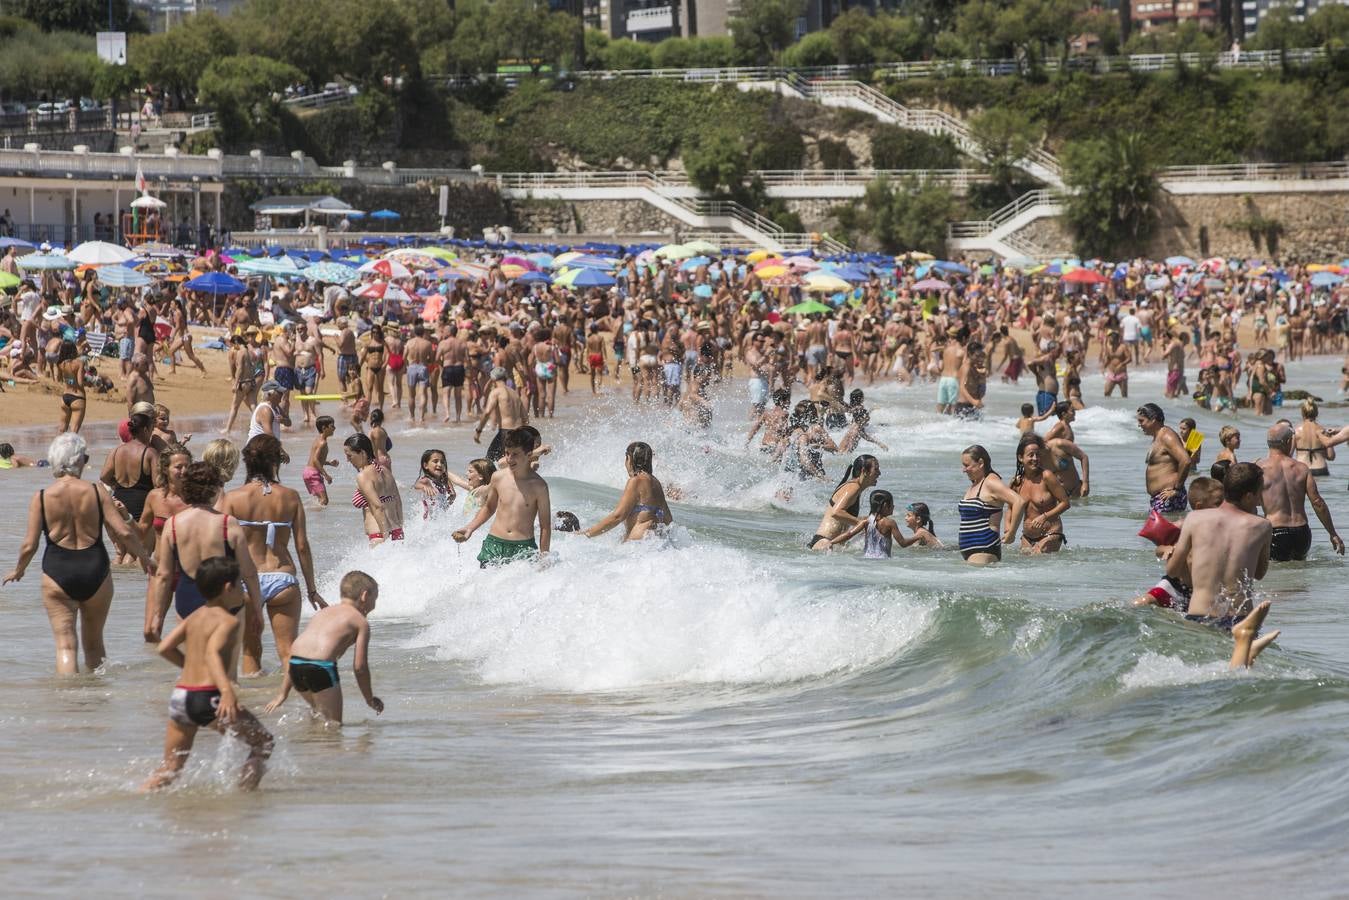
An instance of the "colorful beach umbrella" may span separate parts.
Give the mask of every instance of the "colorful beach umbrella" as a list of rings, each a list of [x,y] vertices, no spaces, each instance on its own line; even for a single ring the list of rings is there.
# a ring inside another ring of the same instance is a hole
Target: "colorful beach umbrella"
[[[311,283],[323,282],[333,284],[345,284],[357,278],[358,274],[354,267],[335,262],[322,262],[305,268],[301,273],[305,279]]]
[[[37,253],[17,258],[17,263],[20,268],[29,271],[39,271],[73,269],[78,264],[63,254],[51,253]]]
[[[411,277],[412,271],[400,261],[389,259],[377,259],[360,266],[358,271],[362,273],[372,273],[391,279]]]
[[[153,280],[148,274],[120,265],[105,265],[97,269],[97,280],[107,286],[121,288],[134,288],[147,286],[151,284]]]
[[[830,313],[832,308],[815,300],[807,300],[807,301],[794,305],[783,310],[783,314],[794,315],[804,315]]]
[[[912,285],[913,289],[919,291],[932,291],[949,290],[952,285],[939,279],[932,278],[928,278],[919,281]]]

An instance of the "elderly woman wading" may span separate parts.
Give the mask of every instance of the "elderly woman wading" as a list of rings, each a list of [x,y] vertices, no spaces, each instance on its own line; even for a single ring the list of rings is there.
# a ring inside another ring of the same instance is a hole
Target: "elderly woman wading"
[[[125,517],[106,490],[81,478],[89,459],[86,441],[74,433],[64,433],[53,441],[47,454],[56,484],[39,492],[30,502],[26,535],[15,567],[4,579],[4,584],[21,580],[36,551],[39,533],[47,542],[42,561],[41,595],[55,636],[58,674],[78,673],[77,642],[83,645],[87,671],[100,667],[105,659],[103,632],[113,594],[110,561],[101,537],[104,531],[135,555],[148,575],[153,564],[129,518]],[[81,631],[77,640],[77,620]]]

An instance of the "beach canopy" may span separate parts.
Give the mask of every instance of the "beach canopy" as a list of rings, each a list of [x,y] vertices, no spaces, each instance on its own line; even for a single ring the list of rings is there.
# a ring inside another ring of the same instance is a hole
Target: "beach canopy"
[[[211,272],[190,280],[183,284],[184,289],[199,292],[220,296],[240,295],[246,290],[246,284],[238,279],[223,272]]]
[[[369,217],[373,219],[384,220],[392,220],[401,219],[401,214],[395,211],[388,209],[381,209],[370,213]]]
[[[929,291],[948,290],[952,287],[950,284],[939,279],[931,278],[927,278],[917,282],[911,287],[915,290],[922,291]]]
[[[30,271],[38,271],[72,269],[78,264],[63,254],[53,253],[37,253],[18,258],[17,263],[20,268]]]

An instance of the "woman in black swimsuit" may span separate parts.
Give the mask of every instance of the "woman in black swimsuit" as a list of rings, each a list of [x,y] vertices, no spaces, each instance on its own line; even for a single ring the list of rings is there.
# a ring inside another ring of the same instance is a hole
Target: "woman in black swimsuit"
[[[833,539],[862,521],[860,506],[863,492],[877,483],[880,475],[879,461],[872,454],[861,454],[856,457],[831,495],[830,503],[806,548],[813,550],[828,550]]]
[[[15,568],[2,580],[5,584],[21,580],[37,549],[39,534],[47,538],[42,561],[42,597],[56,641],[57,674],[74,674],[79,671],[77,645],[83,645],[86,671],[94,671],[105,659],[103,632],[113,594],[109,557],[101,538],[105,529],[118,544],[131,550],[148,574],[151,561],[138,536],[105,490],[83,481],[81,475],[89,460],[86,442],[76,434],[66,432],[53,441],[47,454],[56,484],[39,492],[29,504],[27,530]]]
[[[134,520],[140,520],[148,494],[154,488],[154,474],[158,466],[158,454],[151,445],[154,421],[151,416],[138,413],[129,417],[128,426],[131,437],[129,441],[116,447],[109,456],[103,468],[100,478],[110,489],[115,500],[122,504]]]
[[[58,380],[62,388],[61,415],[61,431],[79,433],[85,415],[87,398],[83,382],[84,364],[74,341],[64,340],[61,345],[56,366]]]
[[[368,342],[362,349],[363,363],[366,375],[365,393],[370,400],[372,408],[382,408],[385,396],[385,369],[388,346],[385,342],[383,328],[376,324],[371,329]]]

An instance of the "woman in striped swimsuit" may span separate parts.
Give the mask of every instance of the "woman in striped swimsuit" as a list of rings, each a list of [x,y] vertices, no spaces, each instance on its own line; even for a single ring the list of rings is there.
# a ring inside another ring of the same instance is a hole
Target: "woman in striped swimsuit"
[[[958,504],[960,520],[959,533],[959,549],[965,560],[972,565],[984,566],[1001,560],[1001,543],[1010,543],[1015,539],[1025,508],[1025,500],[1005,485],[991,467],[991,459],[986,449],[979,445],[972,445],[961,452],[962,469],[971,482],[971,487]],[[998,532],[1004,504],[1010,508],[1009,521],[1003,535]]]

